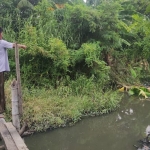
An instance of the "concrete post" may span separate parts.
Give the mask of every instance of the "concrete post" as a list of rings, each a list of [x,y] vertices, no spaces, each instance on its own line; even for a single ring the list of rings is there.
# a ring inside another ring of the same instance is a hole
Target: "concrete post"
[[[19,102],[18,95],[17,82],[18,81],[14,80],[11,85],[12,100],[12,121],[14,126],[17,130],[18,132],[20,130],[20,126],[19,111]]]

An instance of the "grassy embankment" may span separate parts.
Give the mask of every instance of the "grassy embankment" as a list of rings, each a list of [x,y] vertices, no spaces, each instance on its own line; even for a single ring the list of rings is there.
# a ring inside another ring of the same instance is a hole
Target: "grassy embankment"
[[[61,86],[57,89],[55,89],[51,88],[47,90],[45,89],[41,89],[31,88],[30,90],[26,88],[23,88],[23,111],[22,124],[25,120],[27,122],[29,129],[29,130],[33,130],[37,132],[46,130],[47,129],[52,128],[50,129],[61,127],[63,127],[67,125],[72,125],[80,120],[81,120],[82,117],[87,116],[92,116],[104,114],[108,113],[116,109],[119,105],[120,99],[121,101],[121,96],[116,92],[109,91],[104,93],[102,93],[102,91],[98,89],[97,90],[93,89],[93,91],[89,92],[88,89],[84,89],[89,93],[82,95],[74,95],[72,90],[69,87]],[[11,91],[9,87],[10,87],[11,82],[10,80],[6,82],[5,87],[7,104],[7,108],[6,112],[5,117],[7,121],[11,121]]]

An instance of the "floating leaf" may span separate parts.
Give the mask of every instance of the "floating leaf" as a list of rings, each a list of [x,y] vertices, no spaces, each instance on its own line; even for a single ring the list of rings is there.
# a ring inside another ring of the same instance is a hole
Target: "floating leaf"
[[[133,90],[131,88],[128,92],[128,93],[130,96],[135,94]]]
[[[128,91],[128,93],[131,97],[133,95],[140,96],[144,96],[142,97],[146,98],[150,97],[150,88],[145,87],[141,86],[137,87],[139,86],[125,86],[121,88],[117,91],[123,92],[126,91]]]
[[[125,87],[123,87],[119,89],[120,92],[124,92],[125,91]]]
[[[145,97],[146,98],[148,98],[145,92],[141,89],[140,90],[139,96],[140,95],[141,95]]]

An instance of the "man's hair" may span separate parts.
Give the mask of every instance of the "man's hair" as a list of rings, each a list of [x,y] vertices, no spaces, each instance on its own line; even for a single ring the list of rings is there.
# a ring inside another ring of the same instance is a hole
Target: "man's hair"
[[[2,27],[0,27],[0,33],[4,32],[3,31]]]

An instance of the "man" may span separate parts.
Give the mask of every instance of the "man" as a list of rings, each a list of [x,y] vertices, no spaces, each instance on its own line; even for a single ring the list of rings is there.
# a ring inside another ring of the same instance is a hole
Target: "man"
[[[3,30],[0,26],[0,113],[3,113],[5,109],[5,102],[4,87],[4,72],[9,71],[10,71],[8,59],[7,49],[8,47],[10,49],[15,48],[15,43],[11,43],[4,40],[3,39]],[[18,44],[17,44],[19,49],[20,48],[26,49],[26,45]]]

